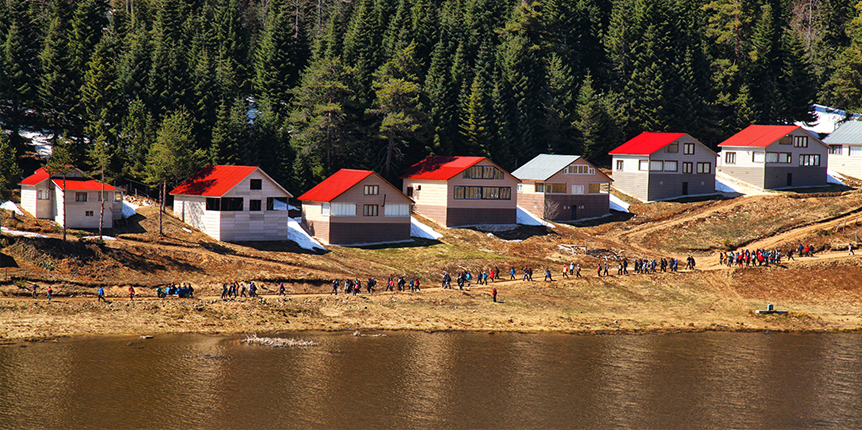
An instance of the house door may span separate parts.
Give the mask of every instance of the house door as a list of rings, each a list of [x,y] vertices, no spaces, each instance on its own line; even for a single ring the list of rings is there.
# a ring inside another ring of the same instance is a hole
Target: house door
[[[787,181],[786,185],[788,186],[792,186],[792,173],[787,173]]]
[[[682,195],[688,195],[688,182],[682,182]]]
[[[571,218],[572,220],[576,220],[577,218],[577,205],[572,205],[571,208]]]

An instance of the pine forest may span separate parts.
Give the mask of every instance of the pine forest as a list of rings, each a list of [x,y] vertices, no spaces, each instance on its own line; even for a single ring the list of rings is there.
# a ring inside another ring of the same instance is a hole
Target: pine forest
[[[45,133],[58,151],[77,166],[115,182],[177,183],[206,163],[258,165],[297,196],[342,167],[376,170],[395,184],[404,168],[431,154],[486,156],[510,171],[540,153],[578,154],[600,165],[608,163],[608,151],[643,131],[684,131],[712,147],[749,124],[780,124],[813,120],[812,102],[849,110],[862,110],[862,4],[849,0],[91,0],[0,0],[0,101],[2,188],[13,188],[22,175],[44,164],[27,144],[26,131]]]

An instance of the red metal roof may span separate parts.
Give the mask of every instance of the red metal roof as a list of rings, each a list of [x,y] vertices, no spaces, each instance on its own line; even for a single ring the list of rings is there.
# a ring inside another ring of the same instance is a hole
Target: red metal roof
[[[684,136],[686,133],[671,133],[649,132],[644,132],[609,152],[612,155],[650,155],[676,140]]]
[[[308,201],[329,202],[345,192],[374,173],[373,171],[365,170],[341,169],[310,190],[297,198],[302,201]]]
[[[401,178],[418,179],[447,180],[461,173],[470,167],[485,159],[485,157],[451,156],[429,156],[407,169]]]
[[[182,183],[169,193],[172,195],[193,195],[213,197],[221,197],[232,189],[253,172],[259,168],[255,166],[246,166],[210,165],[197,172],[196,174]]]
[[[730,137],[719,145],[721,147],[727,146],[746,147],[766,147],[799,128],[799,126],[793,125],[750,125],[741,131]]]
[[[49,178],[50,176],[47,171],[43,168],[39,168],[30,176],[24,179],[20,183],[20,185],[36,185]]]
[[[81,178],[67,178],[65,181],[65,189],[63,185],[64,181],[62,178],[55,178],[51,181],[61,189],[76,191],[98,191],[102,190],[102,183],[98,181]],[[104,191],[116,191],[116,188],[108,184],[104,184]]]

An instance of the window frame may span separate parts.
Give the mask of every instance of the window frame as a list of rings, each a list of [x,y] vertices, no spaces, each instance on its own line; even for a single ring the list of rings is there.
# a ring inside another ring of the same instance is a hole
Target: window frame
[[[93,217],[94,215],[94,211],[92,210],[87,210],[89,211],[85,211],[85,217]]]
[[[650,166],[649,171],[652,172],[660,172],[664,170],[664,161],[662,160],[650,160]]]
[[[712,172],[712,163],[710,162],[698,162],[696,167],[697,169],[697,174],[711,174]],[[702,169],[703,165],[704,166],[708,167],[706,169]]]
[[[680,142],[676,141],[675,142],[668,144],[665,148],[665,152],[668,153],[678,153],[679,151],[679,143]]]
[[[752,151],[752,163],[763,164],[765,164],[765,152],[763,151]]]
[[[694,163],[692,162],[683,162],[682,171],[682,173],[687,174],[693,174],[694,172]]]
[[[331,216],[331,203],[329,202],[321,202],[321,215],[324,216]]]
[[[798,166],[803,167],[819,167],[821,160],[820,154],[801,154],[797,157],[799,158]]]
[[[571,194],[576,195],[581,195],[585,194],[586,188],[583,184],[574,184],[570,187],[572,191]]]
[[[649,172],[650,170],[650,160],[648,159],[639,159],[638,162],[638,171],[644,171]]]
[[[725,152],[725,164],[736,164],[736,154],[738,154],[735,151],[731,152]]]
[[[289,211],[289,199],[286,197],[268,197],[266,201],[266,211]],[[274,201],[280,201],[285,203],[285,209],[281,210],[282,209],[275,209]]]
[[[808,146],[808,140],[809,142],[808,136],[800,135],[794,135],[793,138],[793,147],[798,148],[807,148]]]
[[[828,145],[829,148],[828,153],[830,155],[843,155],[843,146],[845,145]]]
[[[695,155],[695,143],[689,142],[685,142],[683,145],[683,155]]]
[[[86,192],[76,192],[75,195],[75,202],[78,203],[84,203],[88,202],[88,193]]]
[[[250,190],[262,190],[262,179],[250,179]]]
[[[664,170],[662,171],[669,172],[677,172],[678,170],[678,161],[674,160],[665,160],[664,163]],[[668,167],[672,165],[673,166],[672,170],[670,167]]]
[[[619,171],[624,171],[624,160],[616,160],[616,170]]]
[[[364,195],[379,195],[379,185],[364,185]]]
[[[258,212],[262,211],[262,201],[259,199],[250,199],[249,202],[249,211],[252,212]]]
[[[375,204],[364,204],[363,207],[363,216],[368,217],[374,217],[379,216],[379,205]]]

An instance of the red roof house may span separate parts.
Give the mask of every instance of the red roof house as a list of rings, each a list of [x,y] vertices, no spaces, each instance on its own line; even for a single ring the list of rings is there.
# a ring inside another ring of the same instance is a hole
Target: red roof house
[[[216,165],[205,167],[169,193],[174,196],[173,212],[183,221],[218,240],[225,241],[268,241],[289,239],[288,228],[288,200],[292,195],[257,166],[238,166]]]
[[[643,201],[665,200],[691,195],[706,195],[715,193],[714,169],[716,153],[693,137],[685,133],[670,133],[644,132],[608,153],[613,156],[612,167],[614,185],[618,190]]]
[[[485,157],[447,156],[429,156],[407,169],[402,176],[404,193],[415,200],[415,211],[447,227],[456,226],[490,224],[517,224],[517,200],[513,192],[520,181]]]
[[[717,170],[721,173],[763,189],[775,189],[779,188],[823,186],[827,185],[827,170],[828,148],[817,136],[796,125],[750,125],[718,145],[720,149]]]
[[[104,196],[106,201],[102,227],[111,229],[114,221],[122,218],[122,192],[114,187],[85,177],[82,171],[71,166],[71,170],[64,179],[60,174],[50,175],[43,167],[38,169],[31,175],[21,181],[21,207],[38,218],[51,219],[63,226],[63,203],[64,198],[66,211],[65,222],[68,228],[98,229],[101,207],[100,192],[104,191]]]
[[[337,245],[351,245],[410,241],[410,207],[413,201],[375,172],[367,170],[342,169],[337,172],[298,198],[302,203],[304,223],[310,233],[325,243]]]

